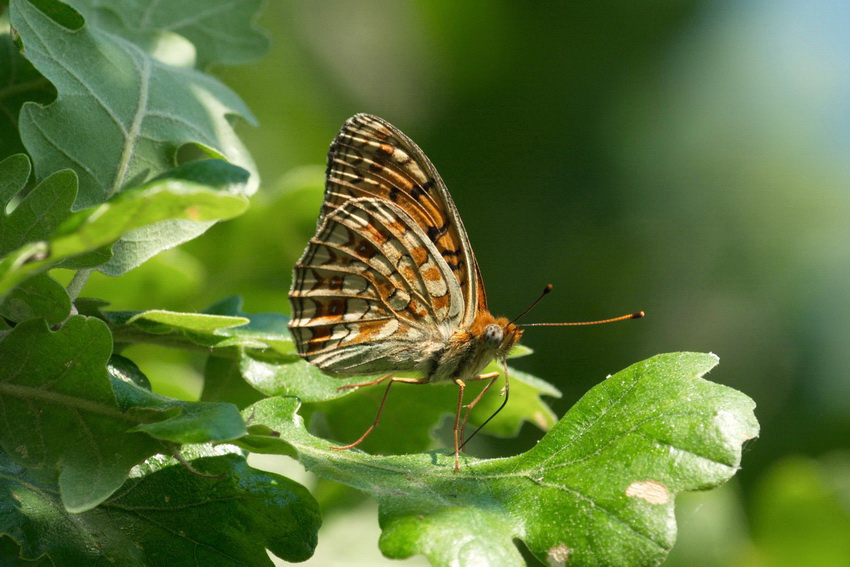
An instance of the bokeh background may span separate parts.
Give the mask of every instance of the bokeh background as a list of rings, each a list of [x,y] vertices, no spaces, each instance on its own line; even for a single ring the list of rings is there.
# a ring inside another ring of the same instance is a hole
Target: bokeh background
[[[216,227],[201,239],[167,253],[121,279],[121,292],[96,290],[115,283],[93,279],[86,293],[115,300],[115,308],[201,308],[225,295],[243,294],[247,311],[286,311],[291,268],[315,227],[327,146],[345,119],[359,111],[384,116],[418,142],[438,167],[461,213],[481,265],[493,312],[514,317],[550,282],[557,288],[526,321],[575,321],[601,318],[644,309],[647,319],[600,327],[528,330],[523,342],[536,351],[515,365],[557,385],[565,397],[552,403],[559,415],[608,374],[657,353],[684,350],[715,352],[722,362],[708,378],[745,392],[757,402],[762,437],[746,446],[742,471],[725,488],[679,498],[680,537],[668,565],[850,565],[850,169],[850,4],[843,0],[515,2],[494,0],[319,0],[269,2],[259,22],[273,37],[271,54],[256,65],[216,71],[253,108],[260,125],[239,127],[263,178],[263,188],[245,217]],[[379,565],[377,517],[371,503],[328,513],[314,564]],[[529,426],[517,440],[496,440],[497,450],[508,454],[527,449],[540,435]],[[190,396],[200,388],[199,377],[169,386]]]

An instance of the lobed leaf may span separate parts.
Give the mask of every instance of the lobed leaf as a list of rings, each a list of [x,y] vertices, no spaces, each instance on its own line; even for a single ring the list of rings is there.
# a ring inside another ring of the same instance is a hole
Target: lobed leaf
[[[256,397],[237,384],[239,377],[265,396],[297,396],[305,405],[305,416],[321,415],[325,435],[340,440],[358,436],[371,424],[386,386],[339,390],[340,386],[368,381],[369,377],[332,378],[298,357],[287,328],[288,318],[278,314],[245,314],[241,309],[241,298],[227,298],[207,311],[234,316],[250,317],[250,323],[242,327],[227,329],[221,332],[246,340],[255,339],[266,344],[269,348],[257,349],[245,342],[234,366],[221,361],[213,365],[224,373],[220,377],[208,371],[205,392],[209,399],[227,399],[216,397],[224,390],[237,393],[242,400],[256,401]],[[431,431],[439,425],[445,416],[452,415],[458,398],[455,385],[422,387],[399,384],[394,386],[391,400],[383,417],[384,429],[406,431],[405,435],[387,436],[377,434],[367,439],[363,448],[373,452],[411,452],[427,450],[433,443]],[[547,430],[555,424],[556,418],[550,407],[542,400],[541,396],[560,397],[560,392],[551,385],[526,373],[509,369],[512,384],[509,404],[487,426],[488,433],[505,437],[516,436],[524,421],[531,421],[539,428]],[[504,399],[497,394],[502,382],[498,382],[473,410],[469,422],[470,426],[479,426],[496,411]],[[485,385],[481,382],[468,383],[466,401],[471,401]],[[504,371],[498,364],[493,363],[484,372]],[[517,350],[516,356],[522,356],[531,352],[528,348]]]
[[[742,443],[758,434],[753,402],[742,393],[700,378],[718,362],[714,354],[676,353],[656,356],[617,373],[589,391],[535,447],[523,454],[505,459],[479,460],[464,456],[460,472],[454,474],[450,452],[376,458],[358,451],[333,452],[328,443],[305,432],[294,397],[262,400],[242,412],[252,417],[250,433],[238,443],[252,451],[296,453],[305,467],[319,475],[370,493],[380,502],[381,550],[391,559],[422,553],[435,565],[466,564],[524,565],[513,541],[519,538],[537,558],[550,564],[587,565],[658,565],[675,542],[674,498],[681,491],[709,489],[728,480],[740,467]]]
[[[303,561],[311,556],[316,545],[320,518],[317,503],[304,487],[284,477],[249,467],[241,455],[224,453],[220,448],[215,454],[208,451],[193,451],[192,467],[208,476],[198,476],[172,460],[139,468],[140,475],[127,481],[119,492],[93,509],[71,516],[65,510],[55,487],[35,479],[5,455],[0,452],[0,533],[9,535],[20,547],[20,555],[24,560],[47,556],[57,565],[111,564],[128,566],[163,565],[272,566],[265,548],[288,561]]]
[[[256,401],[260,393],[270,396],[294,395],[308,404],[307,415],[322,414],[326,435],[341,440],[358,435],[371,424],[385,387],[339,390],[341,385],[365,382],[369,377],[332,378],[296,356],[287,327],[288,319],[281,314],[245,314],[241,309],[241,298],[227,298],[200,314],[159,311],[137,312],[99,312],[98,316],[108,322],[118,342],[145,342],[184,348],[217,349],[217,353],[206,367],[203,400],[230,400],[229,395],[235,395],[240,407]],[[403,436],[385,436],[377,434],[368,439],[364,447],[370,451],[399,453],[427,450],[433,443],[431,432],[448,415],[453,415],[457,400],[457,387],[419,387],[396,385],[384,416],[385,429],[399,429],[409,432]],[[531,421],[541,429],[549,429],[556,421],[554,414],[540,396],[560,397],[560,392],[548,383],[511,368],[512,384],[510,402],[487,426],[486,431],[499,436],[515,436],[525,421]],[[476,407],[470,417],[469,426],[478,426],[492,415],[504,399],[498,395],[499,383]],[[468,384],[466,400],[470,402],[485,385],[480,382]],[[498,365],[493,364],[486,371],[502,371]],[[228,353],[222,350],[238,346]]]
[[[45,272],[32,277],[11,291],[0,303],[0,315],[8,321],[19,323],[32,318],[41,317],[50,325],[56,325],[63,321],[70,315],[71,301],[64,287]]]
[[[229,161],[251,167],[241,148],[233,147],[232,131],[227,115],[239,115],[254,121],[250,111],[235,94],[218,81],[197,71],[168,65],[151,57],[132,42],[98,26],[97,20],[89,21],[58,0],[42,0],[36,4],[22,0],[12,0],[10,4],[11,22],[19,35],[23,54],[57,89],[58,97],[49,107],[27,102],[21,110],[20,124],[21,136],[33,160],[38,178],[67,167],[76,171],[81,181],[76,207],[89,207],[113,196],[139,175],[157,174],[174,167],[176,150],[186,144],[198,144],[216,156],[227,156]]]
[[[154,225],[141,226],[133,229],[122,235],[112,248],[113,257],[97,267],[99,271],[111,276],[118,276],[140,265],[161,251],[182,243],[202,234],[218,220],[238,215],[248,206],[244,202],[235,213],[202,221],[191,218],[182,218],[178,215],[159,221]],[[217,159],[192,161],[174,168],[154,178],[151,182],[172,180],[192,183],[237,197],[241,195],[249,183],[249,172],[241,168]]]
[[[25,187],[31,172],[31,165],[28,157],[24,154],[14,154],[0,161],[0,206],[0,215],[5,219],[8,215],[8,208],[13,198]],[[3,235],[3,241],[9,236]]]
[[[28,277],[57,266],[66,260],[101,249],[136,228],[167,219],[181,218],[197,222],[226,218],[239,214],[248,205],[244,197],[213,190],[187,181],[162,179],[133,191],[124,193],[101,205],[69,214],[54,231],[47,235],[41,230],[30,234],[30,238],[43,238],[21,244],[0,260],[0,298]],[[44,181],[39,187],[58,177],[65,182],[65,195],[74,190],[73,175],[60,172]]]
[[[177,347],[197,347],[223,349],[231,347],[239,347],[250,350],[250,353],[240,352],[237,356],[246,358],[257,357],[262,360],[289,363],[299,359],[293,355],[294,349],[287,327],[288,318],[282,314],[270,313],[248,314],[241,311],[241,298],[234,297],[225,299],[201,313],[181,313],[162,310],[154,310],[139,312],[96,311],[92,313],[109,323],[118,342],[144,342],[162,344]]]
[[[159,54],[164,34],[178,34],[190,41],[196,53],[196,66],[203,69],[213,64],[234,65],[249,63],[258,60],[268,49],[268,38],[255,24],[256,17],[262,4],[261,0],[244,0],[237,2],[226,0],[184,0],[180,2],[152,3],[142,0],[89,0],[88,4],[101,12],[100,19],[104,28],[112,29],[121,36],[130,38],[152,56]]]
[[[24,103],[31,101],[43,104],[47,104],[55,98],[56,92],[52,85],[20,54],[11,37],[8,16],[5,9],[0,9],[0,160],[25,151],[18,128],[18,118],[20,110]]]
[[[424,451],[433,447],[435,430],[448,418],[454,419],[459,390],[455,384],[419,385],[397,384],[392,387],[378,429],[362,443],[361,448],[371,453],[392,454]],[[322,435],[343,443],[354,441],[372,424],[386,387],[381,385],[338,391],[339,384],[363,382],[364,378],[340,380],[326,376],[312,366],[302,361],[290,365],[290,374],[316,376],[313,380],[287,378],[286,387],[276,392],[257,386],[255,378],[248,380],[267,395],[297,395],[304,403],[313,400],[324,402],[307,405],[303,413],[308,418],[317,413],[321,414]],[[557,420],[551,409],[541,396],[560,397],[560,392],[547,382],[509,367],[510,393],[507,405],[484,427],[483,432],[500,437],[515,437],[525,422],[530,422],[543,431],[551,428]],[[504,401],[500,391],[504,383],[501,375],[475,407],[470,415],[466,431],[467,436],[494,414]],[[472,401],[485,386],[486,382],[468,382],[464,396],[464,404]],[[501,365],[493,363],[483,370],[503,372]],[[401,435],[390,432],[405,432]]]
[[[70,512],[81,512],[92,508],[110,496],[124,481],[130,468],[152,454],[173,452],[174,444],[228,440],[244,433],[244,425],[235,407],[229,404],[192,403],[163,398],[120,378],[109,377],[107,365],[111,352],[111,338],[105,324],[97,319],[75,316],[58,331],[50,331],[42,320],[34,319],[18,324],[0,344],[0,416],[0,446],[42,483],[58,484],[63,504]]]
[[[242,298],[237,296],[232,296],[219,301],[205,310],[206,313],[248,318],[248,323],[240,327],[221,330],[226,334],[235,338],[241,338],[247,341],[254,340],[262,342],[267,348],[263,355],[268,359],[280,358],[280,360],[291,360],[291,355],[296,351],[288,327],[289,317],[279,313],[255,313],[249,314],[242,311]]]
[[[221,349],[238,346],[248,346],[258,348],[265,348],[265,344],[252,338],[235,337],[226,330],[244,325],[248,322],[248,318],[224,316],[202,313],[183,313],[160,310],[151,310],[142,312],[127,312],[105,311],[101,315],[110,325],[117,342],[144,342],[184,348]]]
[[[5,209],[14,194],[21,190],[26,182],[20,157],[16,155],[0,163],[0,169],[8,168],[7,175],[18,178],[6,185],[7,198],[3,202],[4,207],[0,212],[0,257],[26,244],[47,239],[69,217],[76,194],[76,176],[72,170],[59,171],[46,178],[24,197],[10,212],[6,213]]]
[[[10,4],[11,22],[17,33],[23,55],[56,88],[57,98],[48,105],[28,101],[21,106],[19,122],[20,138],[31,157],[39,180],[66,168],[74,171],[80,180],[74,208],[92,207],[176,166],[180,149],[190,145],[208,157],[224,158],[254,173],[237,187],[243,196],[254,193],[259,183],[252,160],[234,133],[231,121],[236,115],[255,121],[239,97],[216,79],[162,55],[174,52],[166,40],[180,37],[162,26],[177,27],[195,38],[209,62],[221,58],[219,48],[205,44],[229,17],[228,38],[232,44],[251,38],[242,58],[256,55],[263,42],[251,23],[257,4],[209,1],[201,8],[183,3],[144,3],[125,0],[118,5],[78,0],[66,4],[58,0],[12,0]],[[105,264],[98,269],[111,276],[123,274],[158,252],[198,236],[211,225],[170,218],[167,222],[136,228],[131,234],[121,235],[112,259],[99,257]],[[141,16],[128,27],[121,18]],[[214,21],[216,27],[205,27]]]

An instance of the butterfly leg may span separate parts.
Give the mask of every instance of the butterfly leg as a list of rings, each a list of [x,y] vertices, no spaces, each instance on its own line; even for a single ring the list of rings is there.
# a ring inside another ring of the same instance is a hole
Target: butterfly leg
[[[471,412],[474,407],[483,397],[491,387],[499,375],[498,371],[485,374],[479,375],[468,380],[469,381],[474,381],[489,380],[489,381],[479,394],[474,398],[472,402],[466,405],[466,411],[459,430],[459,438],[463,440],[465,427]],[[460,448],[463,449],[463,443]]]
[[[455,378],[454,381],[459,387],[458,401],[457,406],[454,424],[454,451],[455,461],[454,472],[459,472],[459,427],[460,415],[463,405],[463,398],[465,387],[465,382],[459,378]]]
[[[428,383],[428,379],[420,379],[405,377],[393,377],[390,375],[386,375],[375,380],[365,383],[341,386],[339,389],[349,388],[357,386],[366,386],[378,384],[389,378],[389,382],[386,388],[378,409],[376,416],[372,424],[362,435],[359,439],[352,443],[344,446],[332,446],[331,449],[338,450],[345,450],[355,447],[364,441],[373,430],[377,427],[386,401],[391,387],[394,383],[399,382],[411,384],[424,384]]]
[[[472,378],[467,381],[489,380],[490,381],[472,402],[466,406],[463,405],[463,396],[466,385],[464,381],[458,378],[454,380],[459,388],[459,394],[454,426],[455,467],[455,472],[459,472],[459,452],[463,445],[459,442],[463,437],[463,432],[470,413],[472,409],[480,400],[495,381],[499,375],[498,371],[493,373],[483,374]],[[467,409],[462,424],[460,421],[460,412],[465,406]]]
[[[343,385],[338,387],[337,390],[341,390],[359,387],[366,386],[371,386],[376,385],[393,376],[392,374],[388,374],[371,381],[360,383]]]

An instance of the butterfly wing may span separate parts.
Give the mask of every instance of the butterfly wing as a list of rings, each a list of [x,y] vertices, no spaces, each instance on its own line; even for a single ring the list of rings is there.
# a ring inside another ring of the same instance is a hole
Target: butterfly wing
[[[432,241],[397,204],[377,198],[358,196],[324,214],[317,231],[294,270],[290,299],[292,307],[291,331],[300,355],[326,372],[339,376],[366,375],[395,370],[424,369],[431,354],[442,347],[447,330],[456,327],[462,318],[463,299],[451,270]]]
[[[479,270],[459,214],[439,174],[417,144],[381,118],[360,114],[348,119],[334,140],[328,154],[325,195],[316,233],[295,268],[290,296],[292,308],[291,329],[300,355],[326,372],[342,376],[371,374],[395,370],[429,370],[433,354],[441,349],[455,330],[469,328],[478,313],[487,307]]]
[[[367,197],[395,204],[407,214],[413,226],[421,230],[434,245],[459,286],[463,300],[462,326],[469,327],[479,312],[487,309],[486,295],[478,266],[462,222],[451,196],[436,169],[426,155],[410,138],[381,118],[365,114],[359,114],[347,120],[333,142],[328,155],[325,198],[319,222],[326,216],[352,199]]]

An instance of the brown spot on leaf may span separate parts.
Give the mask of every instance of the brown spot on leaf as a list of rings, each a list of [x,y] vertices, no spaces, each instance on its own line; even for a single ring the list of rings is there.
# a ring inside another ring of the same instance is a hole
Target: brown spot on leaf
[[[550,567],[562,567],[566,566],[570,554],[573,550],[565,544],[559,544],[549,549],[547,553],[547,562]]]
[[[626,496],[640,498],[653,505],[658,505],[667,503],[670,499],[670,493],[665,485],[654,480],[645,480],[643,481],[636,481],[629,485],[625,492]]]

